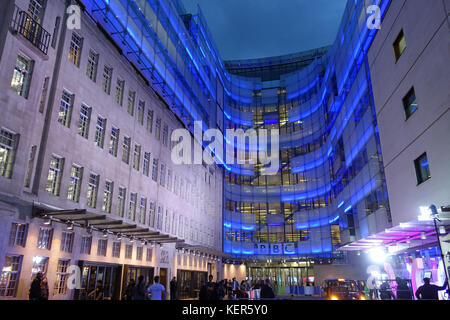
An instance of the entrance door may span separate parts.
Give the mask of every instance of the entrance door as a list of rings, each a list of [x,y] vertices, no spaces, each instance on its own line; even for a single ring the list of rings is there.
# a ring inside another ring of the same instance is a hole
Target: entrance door
[[[164,287],[166,290],[167,293],[167,268],[160,268],[160,282]]]

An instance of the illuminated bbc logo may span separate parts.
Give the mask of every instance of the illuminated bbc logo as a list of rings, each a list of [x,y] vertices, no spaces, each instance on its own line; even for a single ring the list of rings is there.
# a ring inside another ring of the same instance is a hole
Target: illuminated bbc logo
[[[295,243],[270,243],[272,244],[266,243],[258,243],[257,246],[257,254],[262,255],[266,255],[270,254],[271,255],[292,254],[296,254],[296,250]]]

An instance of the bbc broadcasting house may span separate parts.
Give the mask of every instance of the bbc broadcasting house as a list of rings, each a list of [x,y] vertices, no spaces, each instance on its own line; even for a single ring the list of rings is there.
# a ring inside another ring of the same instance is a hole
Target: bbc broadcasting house
[[[319,294],[321,284],[326,278],[368,279],[367,266],[378,263],[369,259],[377,252],[379,272],[391,280],[400,275],[417,288],[426,272],[441,286],[450,268],[450,248],[449,223],[450,189],[449,0],[349,0],[335,41],[331,46],[284,56],[238,61],[222,61],[201,12],[187,13],[179,0],[12,0],[3,2],[0,17],[0,299],[27,299],[32,278],[40,271],[48,278],[51,299],[85,299],[100,279],[107,299],[121,299],[128,282],[142,274],[149,284],[157,274],[166,288],[174,275],[178,280],[178,299],[195,298],[202,283],[210,273],[216,279],[259,280],[269,278],[275,283],[277,294]],[[171,131],[184,127],[193,133],[194,121],[202,121],[203,129],[279,129],[279,171],[272,172],[262,164],[174,165],[171,159]],[[72,264],[81,268],[81,288],[68,288],[67,281]],[[379,6],[381,29],[367,24],[370,4]],[[82,12],[80,26],[74,21],[73,4]]]

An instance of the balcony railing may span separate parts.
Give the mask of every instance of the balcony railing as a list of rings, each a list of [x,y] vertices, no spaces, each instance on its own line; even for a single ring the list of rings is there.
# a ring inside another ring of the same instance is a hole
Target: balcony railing
[[[21,34],[42,52],[47,55],[51,35],[28,13],[22,10],[16,6],[11,24],[11,27],[13,31]]]

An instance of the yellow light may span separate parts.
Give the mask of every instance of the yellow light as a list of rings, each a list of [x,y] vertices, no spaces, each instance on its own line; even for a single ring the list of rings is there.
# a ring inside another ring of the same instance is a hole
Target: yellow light
[[[360,300],[366,300],[366,299],[363,295],[362,297],[361,295]]]
[[[336,296],[332,296],[331,299],[332,300],[339,300]]]
[[[344,282],[346,280],[341,278],[337,280],[340,282]]]

